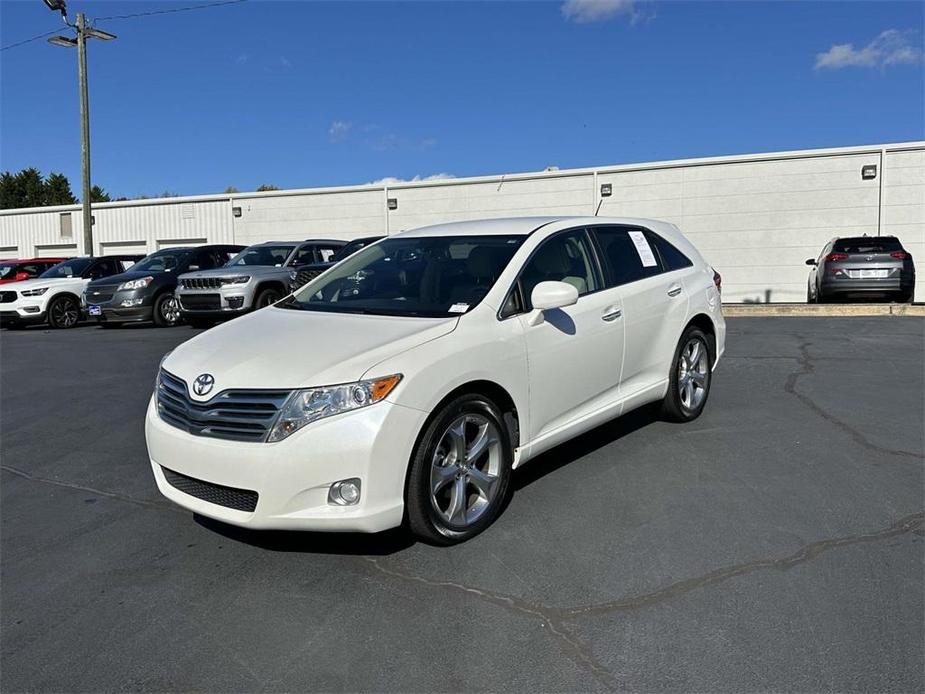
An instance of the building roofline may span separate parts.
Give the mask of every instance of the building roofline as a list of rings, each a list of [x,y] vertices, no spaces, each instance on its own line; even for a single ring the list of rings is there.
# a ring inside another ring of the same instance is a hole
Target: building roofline
[[[545,171],[511,173],[421,181],[405,181],[389,183],[373,183],[343,186],[291,189],[272,191],[213,194],[118,201],[92,204],[94,209],[126,208],[154,205],[175,205],[202,202],[227,202],[232,205],[237,201],[259,198],[333,194],[333,193],[390,191],[483,183],[497,183],[552,178],[563,178],[596,174],[604,174],[726,164],[758,162],[815,157],[925,150],[925,140],[896,143],[746,154],[635,163]],[[0,210],[0,216],[42,212],[57,212],[80,211],[81,204],[11,209]]]

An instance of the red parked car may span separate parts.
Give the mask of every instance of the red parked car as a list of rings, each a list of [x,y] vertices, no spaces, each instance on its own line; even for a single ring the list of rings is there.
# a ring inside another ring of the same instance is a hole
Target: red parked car
[[[68,258],[34,258],[32,259],[10,259],[0,261],[0,284],[5,284],[30,279],[36,278],[48,269]]]

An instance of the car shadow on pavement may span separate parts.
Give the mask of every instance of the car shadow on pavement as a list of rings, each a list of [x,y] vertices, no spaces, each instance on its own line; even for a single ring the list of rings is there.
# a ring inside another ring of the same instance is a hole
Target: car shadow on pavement
[[[194,514],[194,521],[201,526],[226,538],[271,551],[322,554],[363,555],[386,556],[414,545],[414,539],[401,527],[373,534],[332,532],[328,533],[320,532],[277,530],[253,530],[231,525],[206,517]]]
[[[385,556],[404,550],[415,544],[415,540],[404,527],[397,528],[373,534],[271,530],[253,530],[231,525],[194,513],[195,522],[210,531],[232,540],[275,552],[292,552],[318,554]],[[633,411],[617,419],[607,422],[584,434],[543,453],[523,468],[513,471],[512,486],[515,492],[569,464],[642,428],[660,420],[660,402]]]

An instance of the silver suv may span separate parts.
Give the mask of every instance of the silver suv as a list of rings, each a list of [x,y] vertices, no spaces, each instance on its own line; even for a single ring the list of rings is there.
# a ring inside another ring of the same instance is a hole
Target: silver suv
[[[326,262],[346,243],[338,240],[308,240],[303,242],[272,241],[254,245],[243,250],[222,267],[209,270],[186,273],[179,277],[176,293],[182,318],[195,327],[206,327],[221,319],[230,318],[274,303],[289,293],[289,284],[300,266]]]

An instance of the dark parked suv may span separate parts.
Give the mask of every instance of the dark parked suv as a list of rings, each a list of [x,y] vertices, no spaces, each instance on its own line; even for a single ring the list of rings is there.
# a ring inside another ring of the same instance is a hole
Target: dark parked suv
[[[114,325],[130,322],[152,321],[158,326],[168,327],[180,323],[180,311],[174,293],[179,275],[191,271],[220,267],[245,247],[237,245],[206,245],[195,247],[180,247],[164,249],[148,255],[122,274],[91,282],[84,291],[83,300],[89,318],[105,326]]]
[[[813,266],[808,280],[807,303],[820,303],[835,299],[866,298],[895,298],[903,302],[911,302],[915,281],[915,273],[913,259],[896,237],[890,236],[833,238],[823,249],[819,257],[806,260],[807,265]]]

